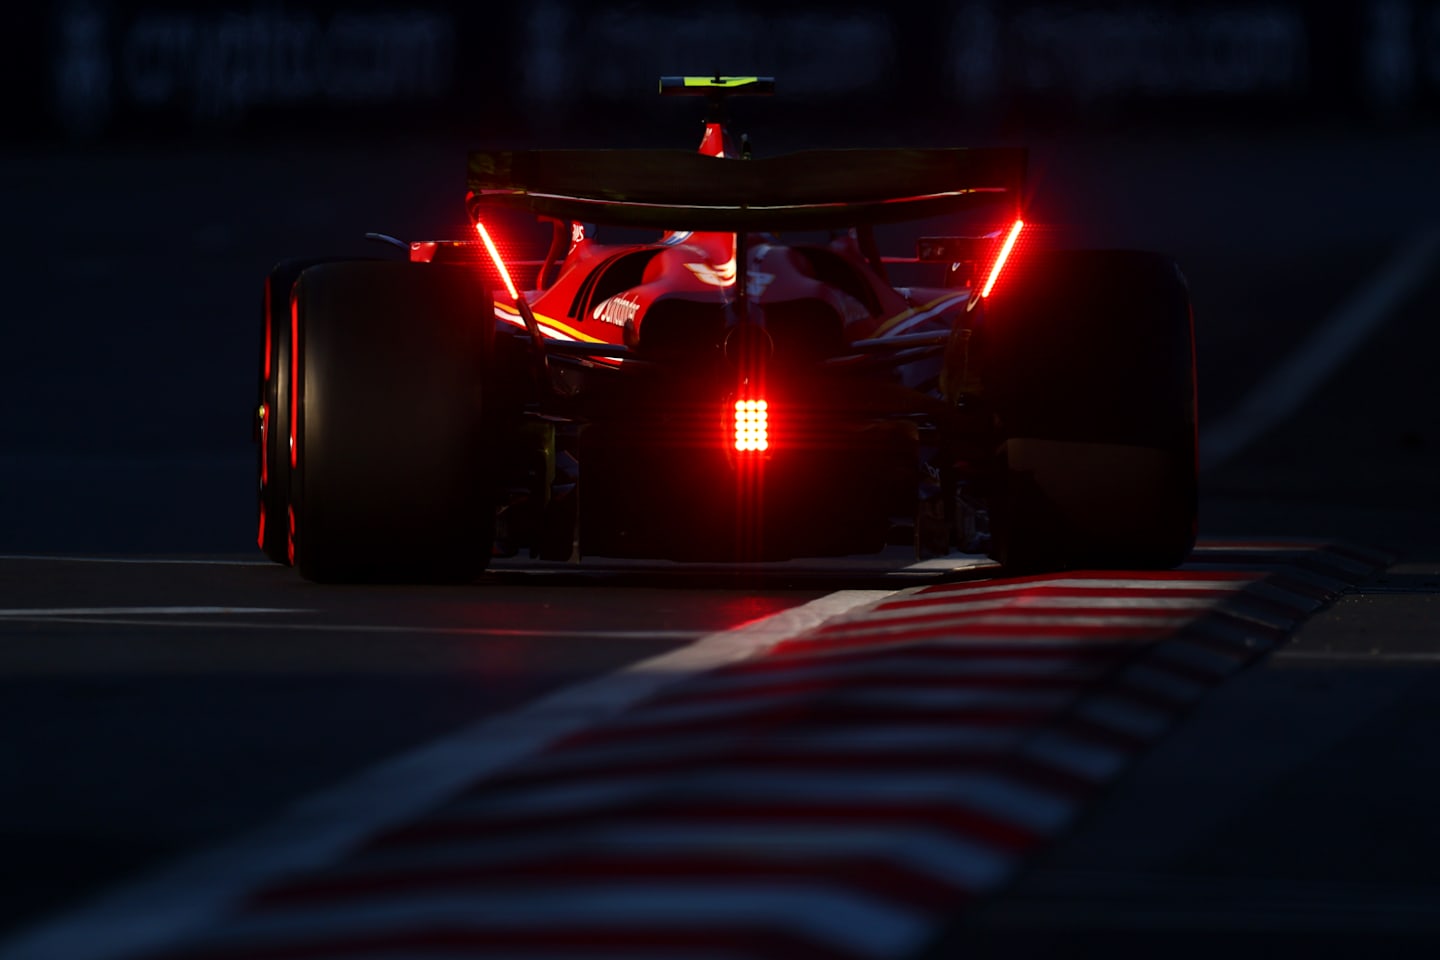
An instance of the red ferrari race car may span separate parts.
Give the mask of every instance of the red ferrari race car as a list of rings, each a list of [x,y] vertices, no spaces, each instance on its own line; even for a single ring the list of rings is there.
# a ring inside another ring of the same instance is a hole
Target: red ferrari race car
[[[750,561],[873,553],[911,543],[919,556],[985,552],[1016,572],[1082,567],[1169,567],[1184,560],[1196,531],[1196,405],[1191,308],[1185,280],[1172,260],[1152,252],[1044,249],[1028,241],[1024,223],[1026,151],[1012,148],[828,149],[760,157],[725,128],[727,97],[774,92],[769,77],[665,77],[661,93],[702,97],[708,111],[699,150],[482,150],[469,154],[467,208],[476,233],[465,239],[400,243],[392,259],[283,261],[267,276],[259,415],[259,546],[315,581],[466,581],[499,555],[562,561],[597,556],[696,561]],[[537,229],[544,241],[523,257]]]

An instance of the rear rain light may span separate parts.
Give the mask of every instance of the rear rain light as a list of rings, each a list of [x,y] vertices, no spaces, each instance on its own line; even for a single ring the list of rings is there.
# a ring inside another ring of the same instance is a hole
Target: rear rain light
[[[769,448],[768,423],[769,416],[767,402],[763,400],[737,400],[734,405],[734,450],[741,452],[755,452],[764,451]]]
[[[1003,243],[986,282],[980,293],[981,298],[988,298],[1000,275],[1013,249],[1019,234],[1024,226],[1024,221],[1017,219],[1010,229]]]

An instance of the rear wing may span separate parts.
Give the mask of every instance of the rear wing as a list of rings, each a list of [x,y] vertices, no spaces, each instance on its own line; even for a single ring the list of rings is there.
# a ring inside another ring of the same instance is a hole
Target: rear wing
[[[1027,158],[1024,148],[937,148],[929,149],[861,148],[807,151],[749,160],[722,159],[680,150],[575,150],[477,151],[469,154],[469,206],[473,218],[485,205],[498,204],[561,220],[664,229],[738,232],[841,229],[861,224],[903,221],[995,205],[1021,208]]]

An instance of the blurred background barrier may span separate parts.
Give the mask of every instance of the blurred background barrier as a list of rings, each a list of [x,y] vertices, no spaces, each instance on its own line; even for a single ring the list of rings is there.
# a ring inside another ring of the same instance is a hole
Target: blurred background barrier
[[[163,0],[61,0],[7,14],[5,135],[12,140],[101,140],[411,131],[520,138],[675,114],[654,95],[659,74],[713,72],[778,75],[777,115],[802,116],[818,129],[843,123],[848,131],[959,123],[985,129],[1210,122],[1263,125],[1336,121],[1387,125],[1434,121],[1440,106],[1440,0],[1235,0],[1226,3],[955,0],[899,4],[815,3],[810,7],[745,0],[719,4],[534,2],[496,6],[450,0],[222,3]]]

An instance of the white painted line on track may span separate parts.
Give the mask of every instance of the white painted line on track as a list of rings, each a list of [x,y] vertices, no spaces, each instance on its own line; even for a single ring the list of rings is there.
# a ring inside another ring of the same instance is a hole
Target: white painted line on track
[[[306,632],[310,633],[432,635],[558,638],[670,640],[697,640],[707,635],[702,631],[664,630],[608,630],[495,628],[448,626],[427,627],[419,626],[361,624],[313,624],[286,622],[163,620],[121,617],[40,615],[34,616],[0,615],[0,622],[55,623],[90,625],[162,627],[216,630],[262,630],[274,632]],[[271,612],[310,612],[314,611],[280,610]],[[258,609],[238,612],[266,612]]]
[[[1327,318],[1288,360],[1257,386],[1227,415],[1201,433],[1199,449],[1200,469],[1207,470],[1221,466],[1272,429],[1289,419],[1318,387],[1339,368],[1348,356],[1426,279],[1440,251],[1440,229],[1428,228],[1409,240],[1383,268]]]
[[[986,568],[998,568],[998,564],[987,556],[957,554],[957,555],[922,560],[907,565],[904,569],[908,571],[935,573],[971,571]]]
[[[1273,539],[1225,539],[1216,537],[1207,538],[1196,544],[1193,552],[1200,554],[1213,552],[1228,553],[1236,552],[1251,553],[1279,552],[1291,554],[1301,554],[1323,548],[1325,544],[1324,540],[1304,537]]]
[[[115,960],[165,948],[201,930],[250,893],[279,879],[326,866],[380,830],[420,816],[473,782],[534,754],[557,740],[606,720],[672,682],[755,655],[830,618],[891,595],[892,591],[840,591],[736,629],[711,634],[694,643],[557,692],[509,713],[487,718],[379,764],[333,788],[300,800],[281,818],[215,848],[191,855],[0,942],[0,960]]]
[[[863,558],[847,557],[737,563],[706,563],[682,561],[628,560],[617,558],[587,558],[579,565],[566,561],[546,561],[506,558],[493,560],[487,569],[490,573],[544,576],[573,576],[578,573],[683,575],[690,577],[733,574],[743,570],[747,575],[776,576],[845,573],[872,573],[895,578],[897,590],[905,581],[925,578],[926,582],[935,574],[969,574],[999,568],[996,562],[982,555],[956,554],[913,562],[913,551],[898,551],[893,547],[879,554]]]
[[[277,614],[309,613],[314,611],[296,608],[204,606],[154,606],[150,607],[37,608],[18,608],[0,609],[0,619],[53,619],[68,620],[93,617],[133,616],[175,616]]]
[[[0,561],[46,562],[133,565],[170,565],[268,567],[279,567],[269,560],[247,560],[208,558],[158,558],[136,557],[98,557],[16,554],[0,555]]]

